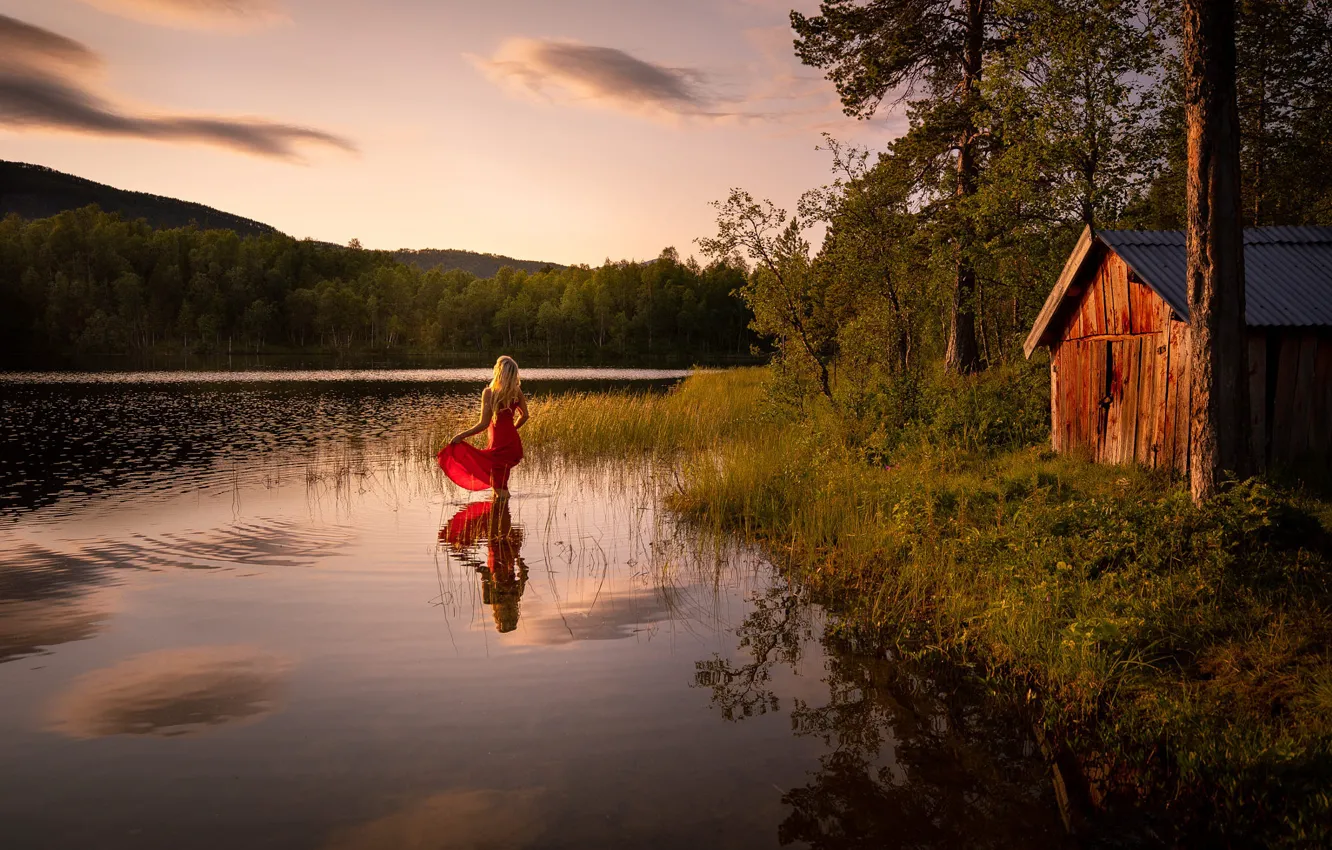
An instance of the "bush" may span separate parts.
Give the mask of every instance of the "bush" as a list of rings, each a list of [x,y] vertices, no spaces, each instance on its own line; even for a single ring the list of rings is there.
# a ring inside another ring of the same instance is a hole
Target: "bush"
[[[1020,361],[968,376],[912,371],[889,376],[868,387],[842,386],[838,398],[848,439],[863,459],[876,465],[895,462],[903,452],[923,447],[951,451],[991,453],[1042,444],[1050,438],[1049,375],[1043,362]]]
[[[1050,432],[1049,376],[1044,364],[1020,361],[994,368],[973,376],[942,375],[934,380],[921,420],[931,442],[977,452],[990,452],[1028,447],[1048,441]]]

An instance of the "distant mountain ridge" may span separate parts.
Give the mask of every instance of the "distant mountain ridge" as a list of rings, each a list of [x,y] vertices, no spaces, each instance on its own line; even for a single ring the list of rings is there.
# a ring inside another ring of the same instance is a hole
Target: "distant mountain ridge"
[[[119,189],[38,165],[0,160],[0,215],[15,213],[27,219],[47,218],[62,212],[95,204],[105,211],[117,213],[130,220],[143,219],[156,228],[186,227],[192,222],[205,229],[230,229],[242,235],[266,235],[278,233],[276,229],[263,223],[217,210],[201,204],[140,192]]]
[[[177,228],[197,224],[200,228],[231,230],[243,236],[279,235],[278,229],[264,223],[215,209],[202,204],[146,193],[120,189],[39,165],[0,160],[0,217],[13,213],[27,219],[47,218],[65,211],[96,205],[106,212],[117,213],[129,220],[143,219],[156,228]],[[397,260],[423,269],[462,270],[484,278],[492,277],[503,265],[530,272],[563,267],[550,263],[520,260],[504,256],[451,249],[421,249],[390,252]]]
[[[557,264],[537,261],[519,260],[507,256],[450,249],[423,249],[417,250],[405,249],[394,252],[394,257],[400,262],[426,270],[437,268],[447,271],[456,269],[472,273],[480,278],[491,278],[505,265],[529,273],[564,268]]]

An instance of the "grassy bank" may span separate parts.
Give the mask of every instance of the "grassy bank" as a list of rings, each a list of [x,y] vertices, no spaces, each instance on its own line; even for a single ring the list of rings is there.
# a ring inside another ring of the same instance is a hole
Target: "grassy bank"
[[[1212,505],[1195,509],[1182,489],[1164,476],[1133,468],[1098,466],[1021,444],[1034,430],[1023,411],[986,409],[985,392],[1001,399],[1022,376],[1000,374],[945,388],[946,409],[928,415],[926,425],[894,428],[891,440],[829,406],[777,407],[765,402],[765,370],[699,374],[668,395],[573,395],[544,403],[524,436],[531,448],[584,459],[610,459],[641,451],[672,458],[680,483],[670,507],[698,523],[758,540],[841,614],[845,628],[871,631],[913,652],[971,665],[998,686],[1031,698],[1052,740],[1065,742],[1096,800],[1146,800],[1169,816],[1160,822],[1176,841],[1213,840],[1236,845],[1299,845],[1332,839],[1332,567],[1329,504],[1256,481],[1241,483]],[[998,441],[984,436],[996,429],[1014,432]]]

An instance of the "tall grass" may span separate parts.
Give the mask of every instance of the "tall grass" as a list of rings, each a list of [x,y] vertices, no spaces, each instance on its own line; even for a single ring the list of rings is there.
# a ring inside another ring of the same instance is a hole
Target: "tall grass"
[[[531,421],[521,432],[527,454],[555,456],[572,460],[601,460],[646,453],[663,459],[683,452],[709,449],[761,426],[766,369],[743,368],[720,372],[698,372],[666,393],[642,391],[578,392],[532,401]],[[453,433],[471,423],[467,414],[454,414],[437,424],[429,440],[436,450]]]
[[[907,651],[943,654],[983,670],[996,682],[1033,697],[1049,730],[1074,745],[1099,795],[1152,799],[1172,810],[1175,835],[1296,845],[1332,837],[1332,547],[1318,517],[1328,506],[1255,480],[1238,484],[1212,505],[1198,509],[1169,477],[1135,468],[1101,466],[1021,444],[1032,429],[1032,404],[1002,387],[1012,376],[988,376],[961,388],[950,383],[923,406],[926,413],[888,438],[866,439],[863,425],[823,404],[781,413],[764,402],[762,370],[693,376],[668,396],[590,395],[553,400],[532,423],[534,443],[577,457],[604,458],[643,452],[672,457],[680,481],[668,501],[676,512],[711,529],[740,532],[763,544],[856,627],[880,633]]]

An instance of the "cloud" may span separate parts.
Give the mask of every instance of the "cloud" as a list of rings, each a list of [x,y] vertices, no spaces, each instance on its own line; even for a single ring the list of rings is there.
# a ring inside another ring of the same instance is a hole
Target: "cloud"
[[[71,66],[82,68],[91,68],[99,66],[101,61],[95,52],[75,40],[4,15],[0,13],[0,66],[52,67]]]
[[[505,41],[492,58],[470,57],[495,82],[518,91],[546,99],[560,99],[586,102],[626,111],[658,116],[721,116],[716,98],[706,91],[704,75],[696,69],[668,67],[643,60],[618,49],[584,44],[570,41],[516,38]]]
[[[176,116],[155,117],[126,114],[87,91],[60,79],[33,75],[0,74],[0,123],[13,126],[42,128],[108,136],[123,136],[158,140],[200,142],[226,147],[243,153],[287,159],[297,159],[299,143],[310,142],[353,151],[351,143],[335,135],[312,129],[255,119]]]
[[[289,20],[279,0],[82,0],[87,4],[113,14],[149,23],[179,28],[242,31],[261,28],[285,22]]]
[[[592,105],[641,116],[671,121],[700,119],[717,122],[757,122],[784,126],[790,131],[845,129],[853,122],[843,116],[834,88],[817,73],[803,68],[792,54],[792,34],[788,25],[746,29],[745,36],[753,59],[716,70],[666,66],[643,60],[619,49],[554,39],[513,38],[504,42],[492,57],[469,57],[492,81],[512,91],[544,101]]]
[[[211,646],[150,652],[127,659],[111,667],[90,672],[78,678],[52,703],[50,728],[69,737],[82,739],[124,734],[167,736],[194,734],[228,723],[253,722],[279,709],[282,701],[282,691],[292,664],[288,659],[242,646]]]
[[[324,131],[257,118],[170,114],[155,115],[128,109],[93,91],[88,73],[100,67],[100,57],[85,45],[41,28],[0,16],[0,127],[62,131],[94,135],[209,144],[252,155],[298,161],[303,145],[319,145],[351,152],[356,150],[351,141]]]

